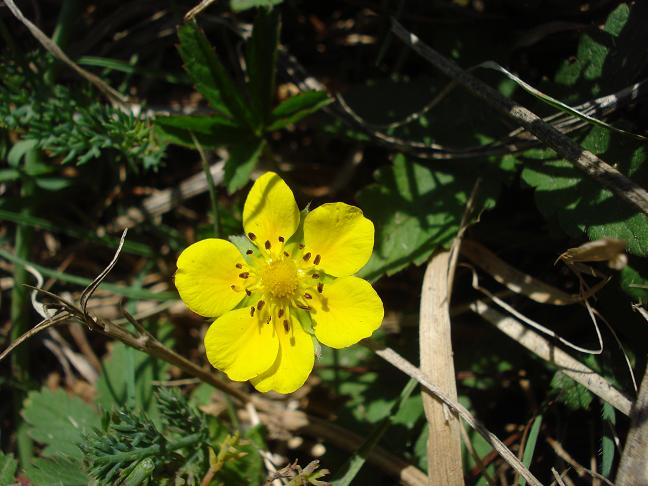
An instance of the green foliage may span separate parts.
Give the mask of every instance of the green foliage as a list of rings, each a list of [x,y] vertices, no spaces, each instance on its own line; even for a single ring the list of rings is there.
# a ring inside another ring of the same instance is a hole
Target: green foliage
[[[36,441],[45,445],[42,456],[49,457],[63,455],[74,460],[81,460],[82,454],[77,445],[83,440],[83,435],[99,425],[100,421],[93,407],[84,402],[80,398],[69,395],[61,390],[51,390],[44,388],[40,391],[32,391],[28,395],[23,412],[23,417],[30,427],[30,434]]]
[[[253,8],[258,7],[272,7],[277,5],[283,2],[283,0],[230,0],[230,6],[232,10],[237,11],[242,11]]]
[[[551,388],[556,395],[557,400],[573,411],[580,410],[588,410],[593,399],[592,393],[586,388],[558,370],[555,374],[550,384]]]
[[[82,469],[82,465],[80,461],[71,459],[66,457],[55,457],[53,458],[38,458],[34,460],[29,464],[25,466],[25,473],[30,480],[32,485],[37,486],[95,486],[97,483],[88,477]]]
[[[537,415],[534,419],[527,437],[524,448],[523,459],[523,463],[528,469],[532,462],[535,449],[537,443],[542,422],[542,415]],[[518,486],[525,486],[527,482],[524,478],[520,478],[518,482]]]
[[[409,160],[403,155],[397,155],[391,167],[379,170],[375,175],[376,183],[362,190],[358,196],[363,211],[375,223],[376,231],[374,252],[368,264],[359,273],[366,278],[374,280],[384,274],[391,275],[414,263],[418,265],[426,261],[436,248],[448,246],[457,234],[469,198],[477,179],[476,170],[451,169],[439,165],[432,168]],[[474,206],[473,218],[484,209],[493,207],[500,188],[500,182],[496,176],[490,177],[487,172],[483,172]]]
[[[0,485],[4,485],[13,484],[17,467],[17,462],[12,454],[6,454],[0,450]]]
[[[72,90],[66,86],[45,82],[44,75],[47,65],[41,58],[32,56],[30,65],[32,69],[27,68],[27,63],[4,57],[0,63],[0,128],[20,132],[22,140],[29,141],[53,156],[62,158],[62,163],[74,162],[81,165],[105,155],[127,161],[131,167],[148,169],[158,167],[164,154],[164,147],[159,145],[151,135],[151,127],[144,117],[126,113],[97,101],[94,93],[86,89]]]
[[[603,428],[603,433],[601,439],[601,462],[600,471],[605,477],[609,477],[611,473],[615,455],[615,438],[612,432],[615,428],[616,424],[616,412],[613,406],[604,401],[601,400]]]

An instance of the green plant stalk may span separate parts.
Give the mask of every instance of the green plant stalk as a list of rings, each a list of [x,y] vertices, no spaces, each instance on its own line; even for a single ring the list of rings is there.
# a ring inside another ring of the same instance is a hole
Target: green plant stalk
[[[206,178],[210,198],[214,231],[215,237],[220,237],[220,216],[218,208],[217,191],[211,172],[207,158],[203,148],[193,133],[190,134],[196,148],[199,153],[203,170]]]
[[[196,444],[204,440],[204,435],[201,431],[182,438],[175,442],[163,446],[159,444],[154,445],[138,450],[117,453],[104,456],[95,459],[96,464],[108,464],[124,462],[132,462],[156,455],[164,451],[172,451],[188,447]]]
[[[29,291],[25,284],[29,284],[29,274],[24,266],[16,265],[13,272],[14,284],[11,293],[11,304],[10,309],[11,331],[10,336],[12,341],[16,340],[29,329],[30,305]],[[12,395],[14,416],[16,427],[16,439],[18,455],[22,465],[27,465],[33,456],[33,443],[28,433],[28,427],[20,415],[26,394],[25,386],[15,387]],[[12,373],[16,382],[25,385],[29,378],[29,346],[27,345],[13,352],[11,357]],[[16,228],[15,239],[15,254],[21,258],[29,259],[31,244],[33,237],[33,228],[18,224]],[[27,181],[21,189],[22,195],[27,201],[33,192],[33,184]],[[27,204],[22,211],[27,217],[31,211]]]

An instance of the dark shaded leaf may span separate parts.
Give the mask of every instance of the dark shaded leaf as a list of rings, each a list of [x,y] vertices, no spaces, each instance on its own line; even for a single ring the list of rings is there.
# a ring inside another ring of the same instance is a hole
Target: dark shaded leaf
[[[261,139],[257,139],[235,145],[230,148],[229,157],[225,165],[224,181],[227,189],[230,194],[243,187],[250,179],[251,174],[256,166],[265,146],[265,140]]]
[[[309,91],[300,93],[285,100],[278,105],[272,112],[272,118],[267,130],[272,131],[281,129],[294,124],[311,114],[319,110],[333,101],[325,92],[317,91]]]

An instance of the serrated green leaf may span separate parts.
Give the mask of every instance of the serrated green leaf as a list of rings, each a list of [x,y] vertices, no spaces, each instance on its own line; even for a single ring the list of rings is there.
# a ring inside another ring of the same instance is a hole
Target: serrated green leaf
[[[300,93],[285,100],[275,107],[272,113],[271,122],[267,129],[269,131],[278,130],[297,123],[304,118],[334,101],[325,92],[317,91],[308,91]]]
[[[269,120],[272,105],[274,100],[275,90],[277,51],[281,21],[278,9],[258,9],[255,19],[251,38],[246,45],[246,67],[248,78],[247,86],[254,109],[261,122],[265,126]]]
[[[627,242],[627,249],[630,253],[641,256],[648,256],[648,217],[623,204],[619,204],[617,198],[608,190],[586,177],[568,161],[556,158],[552,151],[537,152],[529,153],[522,172],[522,179],[535,189],[535,197],[538,208],[548,218],[557,218],[561,226],[570,236],[577,237],[586,234],[591,240],[607,237],[620,239]],[[600,155],[605,160],[616,165],[619,170],[642,186],[648,185],[648,175],[644,169],[648,152],[645,147],[617,136],[613,136],[605,129],[594,126],[582,142],[582,147]],[[549,159],[539,162],[530,158],[539,154]]]
[[[12,454],[4,454],[4,452],[0,451],[0,485],[7,485],[14,484],[15,475],[17,468],[17,462]]]
[[[383,274],[390,275],[412,264],[422,264],[436,248],[448,246],[456,235],[467,203],[480,171],[460,169],[450,170],[447,166],[435,165],[434,169],[408,160],[404,155],[398,155],[394,160],[392,167],[380,170],[376,175],[376,183],[362,190],[358,196],[360,206],[376,228],[374,252],[369,262],[358,274],[373,281]],[[476,215],[484,209],[493,207],[500,188],[500,180],[504,174],[481,172],[482,178],[474,206]]]
[[[190,148],[195,148],[195,144],[191,136],[192,132],[202,147],[212,148],[229,144],[249,137],[249,130],[240,126],[235,120],[231,120],[218,115],[206,116],[174,115],[173,116],[161,117],[156,118],[156,133],[161,141]]]
[[[246,101],[220,61],[212,48],[203,31],[192,21],[181,26],[178,30],[178,34],[180,41],[179,50],[187,71],[194,81],[198,90],[205,96],[213,108],[225,114],[231,114],[240,124],[248,127],[253,130],[258,129],[261,120],[256,119]]]
[[[128,377],[127,372],[128,358],[127,354],[132,351],[133,357],[135,388],[135,407],[139,410],[146,413],[153,418],[157,417],[157,406],[154,395],[153,381],[164,379],[168,368],[167,364],[144,353],[127,347],[121,343],[115,343],[112,348],[110,356],[102,361],[102,373],[97,382],[97,402],[106,410],[110,410],[114,407],[125,406],[128,402]],[[162,334],[168,338],[171,329],[167,327]],[[163,336],[161,340],[166,340]]]
[[[269,8],[279,4],[283,2],[283,0],[230,0],[230,7],[233,11],[238,12],[257,7],[264,7]]]
[[[240,189],[248,183],[251,175],[265,147],[266,142],[263,138],[237,144],[229,148],[229,156],[225,164],[224,181],[227,189],[230,194]]]
[[[94,408],[77,397],[69,395],[62,390],[51,390],[44,388],[40,391],[29,392],[22,414],[25,420],[30,426],[29,434],[36,441],[45,445],[43,455],[47,457],[63,454],[69,458],[81,460],[83,454],[77,445],[83,441],[83,436],[93,428],[100,425],[99,416]]]
[[[556,392],[558,400],[570,409],[575,411],[578,410],[588,410],[593,398],[593,394],[586,388],[558,370],[555,374],[550,384],[550,388]]]
[[[55,458],[37,458],[30,464],[25,467],[25,473],[30,480],[32,486],[93,486],[98,483],[88,477],[84,471],[81,461],[65,458],[57,457]]]

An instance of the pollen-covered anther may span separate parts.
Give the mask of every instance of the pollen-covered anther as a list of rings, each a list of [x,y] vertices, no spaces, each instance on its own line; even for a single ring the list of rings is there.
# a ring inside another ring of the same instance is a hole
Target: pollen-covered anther
[[[321,256],[318,254],[313,261],[314,266],[315,265],[319,265],[319,264],[321,260]]]
[[[280,243],[284,243],[285,241],[284,237],[283,236],[279,236],[278,239],[278,240]]]
[[[321,293],[323,292],[324,284],[321,282],[320,282],[317,287],[318,292]]]
[[[246,255],[252,255],[254,253],[253,250],[250,249],[246,251]]]
[[[308,262],[311,256],[311,253],[309,252],[308,251],[305,255],[304,253],[303,260],[307,262],[307,260]]]
[[[253,305],[250,309],[250,316],[253,317],[255,313],[255,308]]]
[[[266,250],[270,250],[271,248],[271,244],[269,240],[266,240],[265,244],[264,245]]]
[[[251,296],[252,292],[248,289],[245,289],[245,292],[247,296]]]
[[[232,284],[230,287],[233,291],[238,291],[238,287],[237,286]]]
[[[257,303],[258,310],[261,311],[261,310],[265,304],[265,301],[261,300]]]
[[[299,303],[297,303],[296,306],[301,309],[310,311],[311,309],[311,307],[305,304]]]
[[[254,241],[256,239],[256,235],[254,233],[250,232],[248,234],[248,238],[252,241]]]
[[[312,278],[315,279],[319,279],[320,275],[316,273],[314,273],[313,275],[312,273]]]
[[[283,322],[283,326],[286,333],[288,333],[290,330],[290,328],[288,320],[284,320]]]
[[[237,267],[235,268],[242,269],[243,267],[244,266],[240,263],[237,263],[235,266]]]
[[[280,308],[278,312],[278,318],[282,318],[284,314],[284,312],[285,312],[283,308]]]
[[[243,272],[239,274],[239,277],[243,279],[247,279],[249,276],[249,272]]]
[[[312,295],[308,293],[304,293],[304,298],[308,299],[312,299]]]
[[[288,252],[284,251],[283,253],[285,257],[288,257],[286,258],[290,257],[290,254]]]

